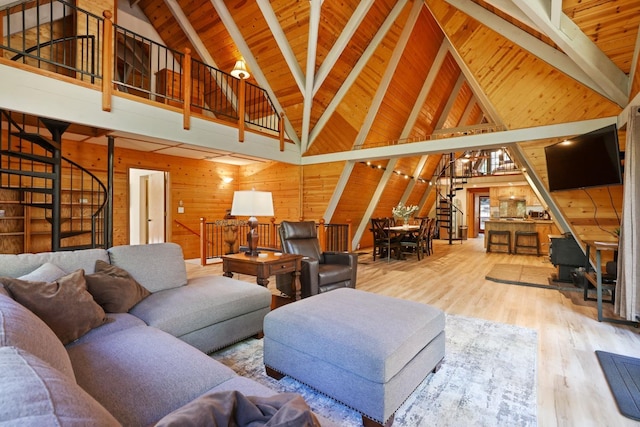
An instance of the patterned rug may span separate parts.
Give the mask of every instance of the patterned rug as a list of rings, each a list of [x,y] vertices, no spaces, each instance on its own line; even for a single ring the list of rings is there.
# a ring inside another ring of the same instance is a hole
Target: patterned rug
[[[535,330],[477,319],[448,314],[446,324],[446,354],[442,367],[437,373],[429,375],[399,409],[396,413],[393,427],[440,426],[499,426],[516,425],[522,427],[537,425],[536,367],[537,347],[537,334]],[[249,339],[211,355],[216,359],[235,370],[239,374],[253,379],[279,392],[299,392],[315,412],[345,427],[361,426],[361,415],[349,408],[288,377],[277,381],[264,374],[262,340]]]

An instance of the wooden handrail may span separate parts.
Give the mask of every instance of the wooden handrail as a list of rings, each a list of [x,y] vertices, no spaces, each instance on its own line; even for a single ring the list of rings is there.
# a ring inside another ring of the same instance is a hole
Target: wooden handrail
[[[186,230],[199,237],[202,235],[196,231],[195,231],[188,226],[181,222],[175,219],[174,220],[174,221],[177,225],[182,227],[186,229]]]

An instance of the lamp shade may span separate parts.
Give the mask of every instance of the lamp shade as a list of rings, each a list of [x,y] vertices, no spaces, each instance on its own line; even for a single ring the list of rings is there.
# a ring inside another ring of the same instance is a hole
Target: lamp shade
[[[250,74],[247,69],[246,64],[243,60],[237,60],[234,67],[231,71],[230,74],[234,77],[240,79],[246,79],[250,77]]]
[[[272,193],[268,192],[250,190],[248,191],[235,191],[234,193],[231,211],[231,215],[238,216],[248,216],[252,217],[257,216],[274,216]]]

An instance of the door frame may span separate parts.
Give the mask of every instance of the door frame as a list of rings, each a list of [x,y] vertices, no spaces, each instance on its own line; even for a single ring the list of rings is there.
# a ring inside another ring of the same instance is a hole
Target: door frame
[[[479,196],[489,196],[490,192],[490,187],[467,187],[467,213],[468,237],[472,237],[475,238],[479,236]]]
[[[140,183],[147,181],[149,176],[156,174],[162,174],[164,186],[163,190],[160,194],[163,200],[158,203],[162,203],[163,214],[161,214],[163,235],[160,239],[156,239],[155,242],[164,241],[162,242],[170,241],[171,237],[170,232],[170,213],[167,207],[170,206],[169,193],[169,172],[164,170],[152,169],[137,167],[129,167],[127,176],[128,180],[128,206],[129,215],[127,235],[129,244],[146,244],[148,240],[147,230],[146,205],[143,209],[142,205],[147,203],[149,195]],[[145,214],[145,218],[141,217]]]

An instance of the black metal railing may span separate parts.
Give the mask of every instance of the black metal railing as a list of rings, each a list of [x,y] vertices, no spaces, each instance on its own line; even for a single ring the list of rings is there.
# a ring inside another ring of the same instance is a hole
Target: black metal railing
[[[12,52],[11,58],[15,61],[97,85],[102,85],[103,66],[113,59],[113,84],[116,90],[154,101],[180,107],[189,102],[193,112],[238,122],[240,81],[229,74],[193,58],[187,53],[177,51],[131,31],[119,25],[113,25],[113,41],[105,40],[105,19],[75,6],[63,0],[27,0],[0,9],[0,16],[5,17],[7,37],[0,38],[0,50]],[[245,82],[244,123],[263,131],[280,132],[280,116],[265,90],[249,82]],[[191,68],[191,100],[183,99],[189,82],[185,82],[185,60]],[[103,58],[102,48],[112,43],[113,58]]]
[[[93,83],[101,79],[101,43],[104,25],[103,18],[81,9],[64,1],[35,0],[12,5],[0,10],[0,16],[6,17],[4,29],[7,35],[4,39],[0,38],[0,48],[13,53],[13,60],[32,66]]]

